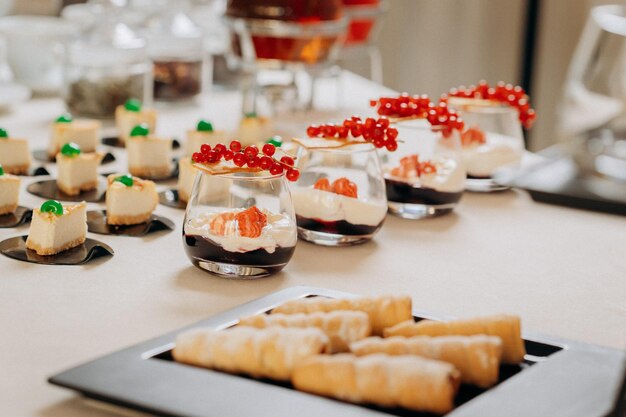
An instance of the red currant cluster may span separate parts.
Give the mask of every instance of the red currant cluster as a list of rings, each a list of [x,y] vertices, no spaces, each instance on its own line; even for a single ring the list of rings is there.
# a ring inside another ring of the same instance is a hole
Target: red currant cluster
[[[426,118],[434,129],[436,125],[442,131],[443,136],[449,136],[454,128],[455,129],[462,133],[464,126],[464,122],[454,109],[449,108],[446,102],[439,102],[436,106],[432,105],[429,107],[428,114]]]
[[[266,143],[260,152],[257,146],[251,145],[242,149],[241,143],[235,140],[230,143],[228,147],[220,143],[215,145],[213,148],[207,144],[202,145],[199,152],[193,153],[192,159],[195,163],[204,164],[214,164],[219,163],[222,159],[226,161],[232,161],[234,165],[240,168],[246,166],[249,168],[269,171],[273,175],[279,175],[285,172],[286,178],[290,181],[297,181],[299,177],[300,173],[294,166],[295,162],[292,157],[285,155],[278,160],[273,157],[276,151],[276,146],[272,144]]]
[[[390,121],[385,116],[377,119],[371,118],[367,118],[364,122],[359,116],[353,116],[349,119],[344,120],[342,125],[329,124],[321,125],[310,125],[307,129],[307,135],[311,137],[347,139],[350,134],[354,138],[363,137],[364,141],[371,142],[376,148],[385,148],[392,152],[398,148],[397,139],[398,133],[397,129],[390,127]]]
[[[478,85],[474,85],[467,87],[463,86],[451,89],[447,95],[451,97],[470,98],[492,100],[507,104],[518,109],[519,114],[519,118],[524,127],[528,129],[531,127],[536,118],[536,113],[530,106],[529,97],[522,87],[502,82],[498,82],[495,87],[490,87],[486,81],[480,81]]]
[[[378,114],[383,116],[403,118],[426,118],[431,102],[428,95],[418,95],[410,96],[406,93],[402,93],[399,97],[382,97],[377,100],[370,100],[370,105],[373,107],[378,107],[377,110]]]

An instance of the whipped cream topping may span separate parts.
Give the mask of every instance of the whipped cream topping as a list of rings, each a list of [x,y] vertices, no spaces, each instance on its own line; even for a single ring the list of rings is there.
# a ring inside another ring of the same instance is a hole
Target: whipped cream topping
[[[254,238],[242,236],[239,233],[236,221],[230,223],[223,236],[213,233],[210,226],[212,220],[224,212],[210,212],[204,213],[188,221],[184,227],[185,234],[190,235],[198,235],[209,239],[220,246],[226,251],[242,253],[264,248],[269,254],[274,253],[277,247],[290,247],[295,246],[297,239],[296,227],[292,220],[286,215],[282,214],[274,214],[264,209],[260,210],[267,216],[267,224],[263,229],[260,236]]]
[[[376,202],[372,202],[316,189],[310,188],[297,188],[293,190],[292,195],[296,214],[303,217],[325,221],[335,221],[344,220],[352,224],[375,226],[379,225],[385,217],[387,212],[387,205],[385,201]]]
[[[406,182],[410,184],[415,188],[421,188],[419,187],[434,189],[435,191],[453,193],[464,191],[466,178],[466,172],[463,165],[457,161],[451,158],[440,157],[431,160],[436,168],[436,173],[423,174],[420,176],[415,175],[408,178],[403,178],[387,174],[386,177],[396,181]]]
[[[508,136],[498,135],[487,132],[486,144],[474,144],[463,147],[463,157],[468,175],[479,177],[486,177],[490,176],[499,168],[506,165],[520,162],[523,155],[523,146],[518,139]]]

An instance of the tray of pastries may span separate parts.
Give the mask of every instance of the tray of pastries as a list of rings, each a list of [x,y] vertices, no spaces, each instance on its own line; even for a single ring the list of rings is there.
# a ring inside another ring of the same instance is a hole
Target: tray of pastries
[[[49,379],[50,383],[78,391],[87,397],[142,411],[165,416],[424,416],[445,415],[454,416],[549,415],[605,415],[612,409],[626,355],[621,351],[521,332],[520,317],[508,314],[452,319],[418,311],[412,305],[411,297],[405,295],[357,296],[319,288],[293,287],[266,296],[171,333],[109,355],[58,374]]]

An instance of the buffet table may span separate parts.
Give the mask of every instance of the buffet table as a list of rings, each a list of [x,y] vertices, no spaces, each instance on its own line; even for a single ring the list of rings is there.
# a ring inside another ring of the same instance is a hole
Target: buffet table
[[[185,255],[180,237],[184,211],[159,205],[155,212],[176,222],[176,231],[151,234],[144,238],[87,235],[110,245],[116,254],[80,267],[44,266],[20,262],[0,256],[0,327],[6,336],[0,346],[0,416],[119,416],[119,411],[91,408],[79,396],[47,384],[46,377],[72,366],[178,328],[282,288],[299,285],[325,287],[358,294],[409,293],[418,309],[454,316],[468,316],[502,312],[520,314],[525,330],[621,349],[626,348],[626,229],[625,218],[535,203],[523,192],[515,190],[491,194],[466,194],[453,214],[428,220],[410,221],[388,216],[382,231],[370,243],[346,248],[324,248],[300,241],[290,264],[279,275],[254,281],[234,281],[217,278],[193,267]],[[211,119],[217,128],[234,129],[238,123],[240,98],[237,92],[214,92],[192,107],[161,109],[158,132],[179,137],[201,117]],[[31,140],[31,150],[46,147],[50,122],[64,110],[60,99],[35,99],[0,116],[0,126]],[[339,101],[342,107],[334,116],[367,111],[368,99],[389,91],[346,72],[339,79],[340,93],[321,84],[320,100]],[[43,177],[23,177],[21,205],[37,207],[43,200],[25,192],[26,185]],[[100,168],[102,172],[126,169],[123,150],[111,149],[119,160]],[[0,229],[0,240],[28,233],[28,225],[15,229]],[[301,129],[310,116],[291,117],[284,131]],[[159,183],[159,190],[175,186],[175,182]],[[327,112],[315,112],[313,118],[329,117]],[[102,206],[90,202],[89,210]],[[53,175],[55,165],[46,165]]]

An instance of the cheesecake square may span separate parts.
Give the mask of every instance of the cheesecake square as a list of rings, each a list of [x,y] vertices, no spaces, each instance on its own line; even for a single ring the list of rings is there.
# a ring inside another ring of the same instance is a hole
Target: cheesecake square
[[[57,167],[58,171],[57,178],[57,187],[64,193],[71,196],[79,195],[82,192],[97,189],[98,183],[98,174],[97,170],[104,156],[102,152],[82,153],[75,155],[65,155],[59,152],[56,156]]]
[[[238,133],[238,137],[243,146],[252,145],[264,142],[275,134],[272,119],[267,117],[262,117],[254,115],[248,115],[240,121]]]
[[[0,137],[0,163],[7,174],[22,175],[27,174],[31,164],[31,158],[28,141],[26,139],[16,138],[4,138]]]
[[[128,170],[134,176],[142,178],[166,178],[170,176],[173,170],[172,159],[172,140],[160,138],[148,135],[149,136],[133,136],[127,141],[126,146],[128,157]]]
[[[157,111],[153,109],[139,107],[139,110],[128,110],[125,105],[116,106],[115,117],[115,121],[118,134],[119,140],[125,143],[130,139],[130,133],[135,126],[144,123],[148,126],[150,132],[155,132],[157,120]]]
[[[63,145],[69,142],[76,143],[83,152],[95,152],[100,137],[101,125],[99,121],[83,119],[84,120],[74,120],[67,122],[58,122],[53,123],[52,128],[51,138],[48,150],[49,157],[52,158],[58,153]]]
[[[34,251],[39,255],[53,255],[78,246],[85,242],[87,229],[86,204],[84,201],[74,205],[61,205],[58,201],[51,200],[44,203],[40,208],[33,210],[33,215],[26,244],[26,247]]]
[[[143,180],[137,177],[123,174],[112,174],[107,177],[106,209],[107,213],[107,223],[113,225],[131,225],[143,223],[149,220],[158,203],[158,196],[154,182],[147,180]]]
[[[20,185],[21,182],[19,177],[9,174],[0,174],[0,216],[14,213],[18,205]],[[2,167],[0,167],[0,173],[2,172]]]
[[[180,201],[187,203],[191,197],[195,180],[199,171],[193,167],[193,163],[190,158],[182,158],[179,162],[179,173],[177,185],[178,197]],[[209,176],[203,179],[202,186],[200,193],[205,201],[213,201],[224,198],[228,196],[230,183],[219,176]]]

